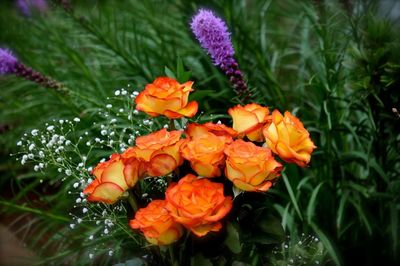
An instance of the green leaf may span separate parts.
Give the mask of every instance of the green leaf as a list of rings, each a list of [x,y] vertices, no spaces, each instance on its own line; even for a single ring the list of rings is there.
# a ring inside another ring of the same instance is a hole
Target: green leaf
[[[280,220],[271,214],[269,209],[259,209],[251,215],[248,219],[252,221],[252,228],[243,228],[243,237],[247,242],[264,244],[281,243],[284,241],[286,236]]]
[[[182,83],[188,81],[190,78],[192,73],[190,72],[192,71],[185,71],[183,63],[183,61],[178,55],[177,64],[177,80]]]
[[[198,253],[196,255],[191,258],[190,266],[211,266],[213,265],[211,261],[203,256],[202,254]]]
[[[336,265],[341,265],[340,260],[336,251],[333,245],[329,239],[325,234],[317,225],[312,222],[311,221],[310,225],[313,229],[321,241],[324,245],[327,250],[327,251],[333,260]]]
[[[165,67],[164,71],[167,76],[171,78],[177,79],[175,73],[166,66]]]
[[[282,173],[282,177],[284,181],[285,185],[287,189],[293,205],[300,219],[303,220],[303,218],[295,196],[293,190],[287,177],[285,173]]]
[[[320,189],[325,182],[321,182],[313,191],[310,198],[307,208],[307,219],[309,223],[312,219],[314,215],[316,206],[317,204],[316,200]]]
[[[237,254],[241,252],[241,246],[238,232],[234,225],[231,223],[227,223],[226,228],[227,226],[227,237],[224,242],[224,243],[233,253]]]

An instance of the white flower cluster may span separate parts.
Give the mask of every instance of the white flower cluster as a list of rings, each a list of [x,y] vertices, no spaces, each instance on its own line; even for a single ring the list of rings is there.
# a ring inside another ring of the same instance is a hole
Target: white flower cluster
[[[97,110],[92,117],[94,122],[85,127],[86,120],[77,117],[70,119],[61,119],[45,125],[44,129],[33,129],[26,133],[17,144],[21,150],[17,157],[21,164],[33,163],[33,170],[41,172],[48,168],[54,168],[60,176],[48,175],[52,183],[56,179],[66,186],[68,195],[73,196],[74,205],[70,212],[71,220],[69,228],[74,231],[82,224],[96,226],[96,230],[88,231],[87,242],[99,237],[103,239],[110,238],[114,234],[122,231],[126,232],[126,223],[120,224],[127,219],[127,211],[123,203],[119,202],[112,205],[105,205],[101,203],[89,203],[83,191],[95,178],[90,174],[97,163],[106,161],[108,157],[98,160],[99,154],[95,153],[100,150],[112,153],[119,153],[125,151],[129,146],[133,146],[137,137],[152,132],[157,128],[168,128],[168,125],[155,119],[150,119],[144,114],[135,109],[134,100],[138,95],[138,91],[132,91],[128,84],[127,89],[123,88],[115,90],[112,97],[107,98],[107,102],[104,107]],[[94,258],[95,254],[100,250],[107,252],[110,257],[118,250],[114,247],[102,242],[103,247],[87,253],[90,258]],[[167,183],[164,179],[154,179],[154,186],[164,190]]]
[[[300,239],[295,241],[290,239],[289,235],[286,240],[280,247],[276,247],[273,251],[274,256],[276,256],[281,260],[286,261],[287,265],[295,266],[296,265],[319,265],[323,261],[323,257],[325,254],[324,246],[317,237],[310,235],[307,236],[303,233],[300,238]]]
[[[80,120],[79,118],[74,118],[73,121],[65,120],[54,121],[53,125],[46,124],[46,128],[44,130],[34,129],[29,132],[31,133],[25,133],[23,137],[16,144],[21,148],[22,152],[20,157],[17,158],[23,166],[29,161],[35,163],[34,168],[35,171],[40,171],[49,166],[50,165],[54,165],[65,166],[60,168],[64,172],[68,175],[72,173],[70,169],[65,167],[66,166],[65,161],[67,157],[66,153],[70,150],[72,142],[67,136],[72,132],[74,127]]]

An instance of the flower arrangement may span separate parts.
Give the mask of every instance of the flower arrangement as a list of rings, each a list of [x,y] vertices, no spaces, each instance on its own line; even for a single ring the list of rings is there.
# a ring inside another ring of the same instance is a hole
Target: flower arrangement
[[[104,230],[99,234],[108,236],[116,224],[124,234],[150,251],[153,262],[178,265],[188,261],[185,252],[195,241],[206,242],[225,234],[224,243],[234,252],[241,248],[239,233],[237,228],[242,220],[255,224],[256,217],[266,223],[274,218],[269,215],[266,220],[262,208],[257,211],[257,215],[248,217],[242,211],[253,204],[247,202],[243,203],[244,198],[266,193],[276,183],[284,170],[285,163],[292,163],[304,168],[308,166],[315,146],[302,122],[287,110],[282,114],[278,109],[271,112],[268,107],[252,102],[248,103],[252,96],[234,57],[234,52],[225,23],[208,10],[200,10],[191,23],[191,28],[203,48],[207,50],[214,62],[227,76],[242,102],[226,110],[230,118],[222,122],[203,121],[198,115],[199,103],[189,100],[196,82],[169,76],[158,77],[140,91],[123,89],[115,91],[116,98],[121,99],[125,106],[113,112],[113,104],[108,104],[102,114],[109,120],[108,125],[100,124],[99,130],[104,139],[90,137],[88,131],[81,135],[76,134],[75,128],[79,126],[80,118],[58,121],[57,126],[48,124],[43,132],[35,129],[29,134],[37,139],[32,141],[27,134],[20,143],[28,152],[21,157],[22,165],[29,160],[36,161],[35,170],[39,171],[51,165],[56,166],[59,172],[77,179],[71,186],[78,191],[75,209],[81,209],[81,214],[71,213],[75,222],[70,224],[71,230],[85,220],[98,224],[104,219]],[[0,50],[0,70],[2,74],[17,74],[22,65],[8,50]],[[118,125],[121,115],[126,115],[132,127]],[[106,157],[99,162],[95,162],[91,155],[95,150]],[[49,88],[60,88],[59,84],[47,79],[34,82],[45,82]],[[278,225],[278,242],[282,243],[282,229]],[[81,152],[82,145],[90,148],[85,156]],[[144,118],[138,126],[132,116]],[[115,250],[111,248],[107,252],[111,256]],[[87,237],[93,241],[93,233]],[[88,161],[95,164],[88,167]]]
[[[229,110],[233,120],[233,129],[223,124],[214,124],[210,122],[204,124],[188,123],[187,130],[174,128],[175,120],[185,117],[192,117],[196,114],[198,103],[188,101],[193,82],[178,83],[175,79],[167,77],[159,77],[136,97],[136,110],[142,110],[152,117],[162,115],[170,119],[170,132],[165,128],[136,138],[136,145],[127,149],[122,154],[113,154],[109,160],[98,164],[91,173],[95,178],[83,191],[89,201],[111,204],[124,197],[129,190],[134,190],[140,180],[147,178],[158,178],[165,176],[177,180],[178,184],[169,181],[164,200],[158,200],[139,210],[133,193],[128,193],[131,198],[132,208],[137,212],[130,224],[133,229],[139,229],[151,243],[161,245],[170,244],[179,240],[185,228],[197,236],[202,237],[213,231],[219,231],[222,227],[221,220],[232,210],[233,201],[232,196],[225,196],[223,184],[211,180],[223,176],[232,181],[234,189],[238,191],[265,192],[276,182],[283,167],[271,154],[276,154],[283,160],[304,167],[309,163],[312,151],[315,147],[301,121],[286,111],[284,116],[276,109],[270,116],[268,108],[253,103],[243,106],[238,105]],[[188,161],[191,169],[183,168],[184,159]],[[261,147],[254,143],[266,142]]]

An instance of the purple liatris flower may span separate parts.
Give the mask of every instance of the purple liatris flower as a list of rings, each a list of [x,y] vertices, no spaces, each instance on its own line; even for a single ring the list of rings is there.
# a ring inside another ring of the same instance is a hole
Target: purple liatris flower
[[[242,74],[234,57],[234,51],[227,26],[223,20],[213,14],[213,11],[202,9],[192,18],[191,28],[201,46],[206,50],[213,60],[213,63],[221,68],[228,77],[231,83],[236,90],[236,92],[246,100],[250,95],[250,93],[245,82]]]
[[[45,12],[47,9],[48,8],[46,0],[17,0],[16,3],[18,8],[22,14],[26,16],[30,16],[32,12],[32,10],[35,10],[41,12]]]
[[[207,51],[214,61],[215,64],[219,66],[226,64],[226,60],[233,58],[234,54],[234,50],[230,38],[230,34],[226,25],[224,21],[214,15],[211,11],[202,9],[192,18],[191,28],[196,37],[199,41],[202,47],[207,50]]]
[[[18,61],[14,55],[10,51],[6,49],[0,48],[0,75],[9,74],[14,73],[16,70],[16,66],[18,62]]]
[[[67,92],[63,85],[44,75],[38,72],[33,70],[17,60],[17,59],[10,51],[6,49],[0,48],[0,75],[9,74],[14,74],[14,75],[36,83],[37,84],[43,87],[51,88],[61,92],[65,93]]]

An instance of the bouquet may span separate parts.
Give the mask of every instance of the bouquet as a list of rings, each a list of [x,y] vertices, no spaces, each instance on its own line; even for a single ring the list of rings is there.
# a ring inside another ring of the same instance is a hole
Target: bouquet
[[[166,68],[166,76],[160,76],[143,88],[133,89],[129,86],[116,90],[106,106],[98,112],[104,120],[92,122],[98,130],[94,135],[80,128],[81,118],[65,119],[46,125],[44,130],[34,129],[25,135],[19,143],[25,150],[20,159],[21,164],[31,161],[35,162],[34,171],[40,171],[51,166],[55,167],[69,187],[68,194],[75,196],[75,205],[71,214],[73,221],[69,225],[71,231],[86,234],[88,243],[98,240],[97,248],[86,254],[90,259],[104,255],[126,254],[128,248],[135,248],[132,259],[126,263],[175,265],[246,262],[254,265],[266,263],[264,255],[256,255],[260,248],[268,247],[269,262],[278,264],[284,262],[295,265],[313,260],[318,264],[324,254],[323,247],[316,238],[304,235],[290,253],[284,230],[270,208],[271,198],[268,193],[275,183],[288,180],[283,168],[288,164],[295,164],[301,167],[308,167],[315,146],[301,120],[287,110],[273,110],[256,102],[235,59],[229,32],[224,22],[210,11],[202,9],[194,16],[191,23],[191,28],[196,38],[211,57],[214,63],[225,73],[237,95],[238,104],[228,109],[227,114],[205,117],[199,110],[199,103],[190,100],[191,93],[195,93],[196,82],[189,79],[190,73],[184,69],[182,61],[178,61],[176,73]],[[2,74],[15,74],[63,93],[69,90],[56,82],[33,71],[22,64],[8,50],[1,50]],[[88,229],[85,224],[95,224],[94,228]],[[96,161],[99,155],[104,159]]]

